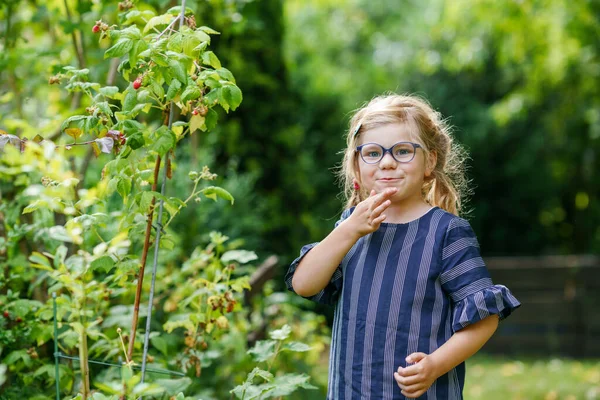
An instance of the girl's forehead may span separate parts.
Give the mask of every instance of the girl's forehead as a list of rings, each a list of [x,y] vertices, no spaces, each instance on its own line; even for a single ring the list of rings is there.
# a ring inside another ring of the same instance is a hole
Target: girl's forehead
[[[396,123],[392,123],[380,125],[366,130],[359,135],[358,145],[371,142],[380,144],[386,146],[390,146],[398,142],[405,141],[420,142],[418,132],[416,131],[416,127],[409,123],[402,123],[398,122]]]

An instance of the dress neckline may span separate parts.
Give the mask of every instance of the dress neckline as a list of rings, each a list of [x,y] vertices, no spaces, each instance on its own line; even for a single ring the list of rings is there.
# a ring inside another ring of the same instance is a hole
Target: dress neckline
[[[408,222],[401,223],[383,222],[380,225],[380,227],[388,227],[403,226],[407,226],[413,223],[417,222],[428,215],[434,210],[439,209],[439,207],[435,206],[433,207],[432,207],[422,215]]]

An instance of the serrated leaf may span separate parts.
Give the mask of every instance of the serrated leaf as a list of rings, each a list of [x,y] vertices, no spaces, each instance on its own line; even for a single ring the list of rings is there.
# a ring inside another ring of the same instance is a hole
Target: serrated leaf
[[[111,256],[103,256],[93,261],[90,265],[93,270],[99,270],[105,273],[108,273],[115,265],[115,263]]]
[[[290,342],[283,347],[283,349],[295,352],[304,352],[309,351],[313,348],[312,347],[304,343],[298,342]]]
[[[114,142],[113,138],[106,136],[105,137],[99,138],[94,141],[99,147],[101,152],[109,154],[112,152],[114,146]]]
[[[181,101],[185,103],[186,102],[190,100],[194,100],[200,97],[201,95],[201,91],[200,89],[195,82],[189,85],[188,85],[184,91],[181,95]]]
[[[144,28],[143,33],[145,34],[150,30],[158,26],[165,25],[169,25],[175,17],[173,15],[167,14],[163,14],[165,15],[161,15],[151,18],[148,22]]]
[[[101,87],[98,91],[104,96],[109,98],[113,98],[119,91],[119,88],[115,86],[107,86],[105,87]]]
[[[285,324],[281,329],[275,330],[271,332],[269,336],[274,340],[284,340],[289,336],[291,332],[291,328],[289,325]]]
[[[201,129],[205,122],[205,117],[204,117],[200,115],[193,115],[190,119],[190,134],[194,133],[197,129]]]
[[[121,57],[129,52],[132,48],[134,43],[133,40],[126,38],[121,38],[110,48],[105,52],[104,58],[112,57],[117,58]]]
[[[191,385],[192,381],[189,377],[184,377],[179,379],[158,379],[154,382],[163,388],[164,388],[166,395],[170,396],[174,396],[178,392],[184,391]],[[165,356],[168,355],[164,352]]]
[[[218,69],[222,67],[220,62],[217,56],[211,51],[205,51],[202,55],[202,61],[205,65],[209,65],[216,69]]]
[[[220,187],[214,186],[210,186],[201,190],[201,194],[202,192],[206,197],[211,199],[215,201],[217,200],[217,196],[221,198],[231,202],[232,206],[234,202],[234,199],[232,195],[226,190]]]
[[[152,203],[154,196],[152,192],[148,192],[146,191],[142,193],[140,200],[140,209],[142,213],[147,213],[150,211],[150,207]]]
[[[197,52],[201,52],[205,51],[208,46],[209,43],[207,41],[203,41],[193,49],[192,48],[192,52],[199,51]]]
[[[211,34],[219,34],[221,33],[209,27],[205,26],[200,26],[202,27],[196,28],[206,33]]]
[[[218,116],[217,112],[212,109],[210,109],[205,117],[206,121],[205,122],[206,130],[210,131],[216,127]]]
[[[235,85],[227,85],[222,88],[222,96],[224,100],[228,103],[232,111],[236,109],[240,105],[242,101],[242,93],[240,89]]]
[[[127,90],[125,97],[123,101],[123,106],[122,111],[126,113],[131,112],[136,105],[137,103],[137,94],[135,90],[131,87]]]
[[[98,102],[100,103],[96,103],[96,107],[103,113],[109,116],[112,116],[113,114],[113,113],[108,102]]]
[[[252,355],[256,362],[261,362],[266,361],[275,355],[275,349],[276,341],[272,340],[260,340],[255,343],[253,348],[247,351],[248,354]]]
[[[171,149],[175,146],[177,138],[175,134],[164,125],[155,132],[156,139],[152,145],[151,149],[156,152],[162,157]]]
[[[173,100],[177,95],[182,86],[181,82],[180,81],[176,79],[172,79],[171,83],[168,89],[166,97],[166,100],[169,101]]]
[[[119,178],[117,182],[117,191],[121,196],[124,199],[128,196],[131,190],[131,181],[128,179],[123,178]]]
[[[179,62],[175,60],[169,60],[168,64],[174,77],[182,83],[185,84],[187,83],[187,75],[184,66]]]
[[[221,257],[221,262],[228,263],[232,261],[236,261],[242,264],[258,259],[257,255],[253,251],[241,250],[231,250],[224,253]]]
[[[275,397],[283,397],[289,395],[298,389],[316,389],[318,388],[308,383],[310,379],[309,375],[301,374],[284,374],[286,375],[277,376],[272,383],[274,388],[273,392],[269,393],[270,396]]]
[[[134,150],[143,147],[145,144],[145,140],[143,135],[141,132],[137,132],[128,137],[126,143]]]

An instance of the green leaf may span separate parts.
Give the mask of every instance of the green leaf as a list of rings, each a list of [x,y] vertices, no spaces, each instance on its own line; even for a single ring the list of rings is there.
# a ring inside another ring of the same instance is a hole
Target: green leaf
[[[192,381],[189,377],[185,377],[178,379],[159,379],[155,380],[155,383],[164,388],[167,395],[172,397],[175,393],[183,391],[187,389],[191,385]]]
[[[107,86],[99,89],[98,91],[104,96],[112,99],[118,92],[119,94],[119,88],[115,86]]]
[[[166,340],[160,336],[155,336],[151,338],[151,342],[153,346],[161,352],[165,357],[168,356],[168,348]],[[183,390],[186,388],[182,388],[178,390]]]
[[[295,391],[301,388],[304,389],[316,389],[318,388],[308,383],[310,379],[309,375],[301,374],[286,374],[281,376],[277,376],[272,383],[274,387],[274,391],[268,394],[272,397],[280,397],[287,396],[291,394]]]
[[[202,55],[202,61],[205,65],[209,65],[216,69],[220,69],[222,67],[220,62],[216,55],[211,51],[205,51]]]
[[[205,117],[205,122],[206,130],[210,131],[216,127],[218,116],[217,112],[212,109],[210,109]]]
[[[90,265],[93,270],[99,270],[105,273],[108,273],[115,265],[115,263],[111,256],[104,256],[92,261],[91,265]]]
[[[48,228],[48,237],[52,239],[64,242],[71,242],[73,241],[63,226],[58,225]]]
[[[257,341],[253,348],[247,351],[248,354],[252,355],[256,362],[261,362],[266,361],[275,355],[275,349],[276,341],[272,340],[261,340]]]
[[[200,97],[201,95],[201,91],[200,89],[195,82],[192,81],[193,83],[187,86],[181,96],[181,101],[185,103],[186,102],[190,100],[194,100]]]
[[[140,132],[136,132],[127,138],[127,145],[128,145],[134,150],[143,147],[145,144],[145,140],[143,134]]]
[[[36,200],[27,206],[23,209],[22,214],[27,214],[37,210],[42,206],[45,204],[39,200]]]
[[[150,19],[146,25],[143,30],[144,35],[145,34],[150,30],[158,26],[170,24],[175,17],[172,15],[168,14],[164,14],[164,15],[157,16]]]
[[[156,131],[154,136],[156,139],[152,144],[151,149],[157,153],[162,157],[171,149],[175,146],[176,142],[176,135],[170,130],[165,126],[163,126]]]
[[[308,351],[312,349],[312,347],[304,343],[298,342],[290,342],[283,347],[284,350],[287,350],[295,352],[304,352]]]
[[[157,98],[162,100],[165,94],[164,90],[163,85],[154,80],[150,83],[150,88]]]
[[[235,85],[227,85],[222,88],[222,96],[224,100],[228,103],[232,110],[234,110],[239,106],[242,101],[242,93],[240,89]]]
[[[40,268],[45,269],[51,271],[53,270],[51,265],[49,261],[45,256],[38,252],[34,252],[30,255],[29,259],[31,262]]]
[[[141,39],[136,41],[135,41],[130,51],[129,52],[129,60],[131,65],[136,65],[139,55],[142,52],[148,48],[148,45],[145,40]]]
[[[146,191],[142,193],[140,200],[140,210],[141,212],[146,214],[150,211],[150,207],[152,203],[152,198],[153,200],[154,196],[152,192],[151,192]]]
[[[106,102],[100,102],[95,104],[96,107],[104,114],[105,114],[112,117],[113,113],[108,102],[104,101]]]
[[[166,100],[169,101],[173,100],[177,95],[182,86],[182,85],[180,81],[176,79],[172,79],[171,83],[168,89],[166,97]]]
[[[128,196],[131,190],[131,183],[130,179],[118,177],[117,188],[117,190],[120,195],[124,199]]]
[[[175,78],[184,84],[187,84],[187,74],[183,65],[183,64],[175,60],[169,60],[169,66]]]
[[[219,34],[221,33],[209,27],[205,26],[202,26],[198,28],[198,29],[208,34]]]
[[[117,58],[122,56],[128,53],[132,48],[134,43],[133,40],[125,38],[121,38],[110,48],[105,52],[104,58],[112,57]]]
[[[231,250],[224,253],[221,257],[221,261],[224,263],[228,263],[234,261],[236,261],[242,264],[258,259],[257,255],[253,251],[241,250]]]
[[[137,104],[137,92],[131,87],[127,89],[125,97],[123,101],[123,106],[122,111],[128,113],[126,112],[131,112],[133,109]]]
[[[234,199],[232,195],[226,190],[220,187],[213,186],[209,186],[201,190],[201,194],[202,192],[206,197],[211,199],[215,201],[217,200],[217,196],[221,198],[231,202],[232,206],[234,203]]]
[[[285,324],[281,329],[270,332],[270,338],[276,340],[280,340],[278,341],[284,340],[289,336],[291,332],[291,328],[289,325]]]

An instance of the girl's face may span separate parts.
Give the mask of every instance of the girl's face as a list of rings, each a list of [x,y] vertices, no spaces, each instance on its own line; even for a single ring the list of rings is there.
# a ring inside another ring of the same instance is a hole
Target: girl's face
[[[422,198],[421,190],[425,177],[429,176],[435,164],[435,156],[431,157],[428,167],[426,160],[426,154],[422,148],[416,148],[414,158],[409,162],[398,162],[389,152],[385,152],[384,156],[378,163],[368,164],[357,154],[359,178],[360,185],[369,193],[373,189],[378,193],[389,187],[395,187],[399,189],[391,200],[396,203],[419,200]],[[374,128],[362,133],[359,139],[359,145],[370,143],[376,143],[386,148],[390,148],[399,142],[409,142],[418,143],[415,139],[416,135],[411,135],[411,125],[403,123],[391,123]],[[397,150],[397,158],[401,159],[403,154],[408,151]],[[371,154],[377,156],[377,152]]]

